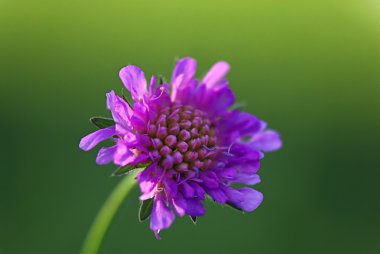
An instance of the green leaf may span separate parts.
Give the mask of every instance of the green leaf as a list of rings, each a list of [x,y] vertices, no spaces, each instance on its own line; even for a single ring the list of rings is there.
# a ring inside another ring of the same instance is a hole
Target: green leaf
[[[94,117],[92,117],[90,118],[90,122],[94,124],[96,126],[101,129],[109,127],[115,125],[115,123],[113,119],[109,118],[102,117],[98,116]]]
[[[140,171],[144,170],[148,165],[149,164],[139,164],[139,165],[132,166],[134,165],[128,165],[117,168],[111,175],[112,176],[120,176],[128,174],[137,170]]]
[[[189,217],[194,224],[196,225],[197,223],[197,217],[195,216],[189,216]]]
[[[227,205],[235,210],[242,212],[243,212],[245,211],[239,208],[233,204],[229,202],[227,202],[226,205]]]
[[[150,199],[146,200],[145,200],[141,202],[141,205],[139,211],[139,221],[141,222],[147,219],[151,214],[153,206],[153,198]]]
[[[129,92],[124,89],[122,89],[122,96],[123,98],[132,109],[134,101],[135,100],[133,100],[131,95],[130,92]]]

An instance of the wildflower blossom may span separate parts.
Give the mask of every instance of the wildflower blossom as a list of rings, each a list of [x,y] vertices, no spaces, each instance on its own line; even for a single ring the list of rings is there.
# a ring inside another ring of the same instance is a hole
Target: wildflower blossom
[[[178,61],[173,72],[170,84],[163,84],[151,76],[149,88],[142,69],[131,65],[121,69],[120,77],[126,88],[131,94],[134,103],[129,103],[112,91],[107,94],[107,107],[111,111],[114,124],[83,137],[79,147],[86,151],[91,149],[103,140],[112,138],[116,145],[101,148],[96,159],[97,164],[113,163],[129,170],[144,165],[145,169],[139,173],[137,179],[142,193],[140,199],[145,202],[151,202],[150,219],[150,227],[155,233],[157,237],[160,230],[170,227],[176,216],[190,215],[193,219],[206,213],[203,203],[207,195],[218,203],[227,204],[244,211],[254,211],[264,199],[262,193],[250,187],[233,188],[232,184],[254,185],[260,182],[258,172],[263,153],[281,148],[281,140],[277,132],[266,129],[266,123],[251,114],[234,109],[230,110],[235,101],[234,95],[227,83],[225,76],[229,70],[229,65],[225,62],[219,62],[214,65],[201,81],[195,79],[196,61],[190,58],[185,58]]]

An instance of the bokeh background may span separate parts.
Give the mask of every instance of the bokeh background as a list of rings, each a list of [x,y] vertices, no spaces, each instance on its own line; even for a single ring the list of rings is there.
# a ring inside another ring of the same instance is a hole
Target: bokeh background
[[[188,218],[177,219],[171,229],[162,232],[163,241],[156,241],[147,223],[138,223],[138,192],[137,188],[121,207],[101,249],[101,253],[329,253],[380,253],[379,155],[380,131],[380,0],[327,0],[309,1],[301,0],[225,1],[221,0],[161,1],[134,0],[104,1],[95,0],[29,1],[0,0],[0,74],[1,94],[0,104],[1,130],[0,227],[0,254],[37,253],[71,254],[79,252],[84,238],[99,208],[120,179],[108,177],[115,167],[111,165],[99,167],[95,163],[96,150],[86,153],[79,150],[78,143],[81,137],[95,129],[86,119],[94,115],[109,115],[105,107],[105,93],[112,89],[121,92],[122,85],[118,77],[118,70],[129,63],[141,66],[148,75],[160,73],[169,78],[176,58],[190,55],[198,60],[200,78],[215,61],[226,59],[232,66],[228,79],[239,101],[244,103],[246,110],[264,119],[282,134],[284,146],[280,152],[266,155],[261,168],[262,183],[256,187],[265,194],[264,204],[254,212],[245,215],[209,202],[206,214],[195,227]]]

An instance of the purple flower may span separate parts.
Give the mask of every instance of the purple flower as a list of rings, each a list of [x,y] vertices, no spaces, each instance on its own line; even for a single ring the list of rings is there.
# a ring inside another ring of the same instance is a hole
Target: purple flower
[[[113,138],[115,146],[101,148],[96,159],[97,164],[113,163],[123,167],[138,167],[143,164],[148,165],[137,177],[141,191],[140,199],[152,202],[150,226],[158,238],[158,232],[169,227],[173,223],[175,216],[189,215],[194,219],[205,214],[203,203],[207,195],[218,203],[227,204],[243,211],[254,211],[263,201],[263,194],[249,187],[235,188],[231,184],[255,185],[261,181],[258,172],[263,153],[279,149],[282,144],[278,133],[272,130],[266,130],[266,123],[251,114],[237,110],[229,110],[236,100],[225,77],[230,66],[225,62],[217,62],[201,81],[195,79],[196,61],[190,58],[184,58],[178,61],[173,72],[170,84],[157,83],[155,76],[151,77],[149,89],[143,72],[137,66],[128,66],[121,69],[120,77],[135,102],[131,105],[112,91],[107,94],[107,106],[112,114],[114,125],[99,130],[83,138],[79,147],[86,151],[91,149],[103,140]]]

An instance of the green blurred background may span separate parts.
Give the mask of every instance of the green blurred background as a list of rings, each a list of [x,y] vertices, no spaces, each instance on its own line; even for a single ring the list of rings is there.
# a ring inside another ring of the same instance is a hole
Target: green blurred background
[[[0,78],[1,89],[0,112],[1,119],[0,254],[45,253],[63,254],[78,253],[84,238],[98,210],[119,179],[108,177],[115,167],[111,165],[100,167],[95,164],[96,150],[86,153],[79,150],[78,143],[82,136],[94,130],[87,119],[94,115],[108,115],[105,105],[105,93],[112,89],[121,92],[122,85],[118,77],[118,70],[129,63],[141,66],[147,75],[160,73],[169,78],[176,58],[190,55],[199,61],[199,77],[217,60],[226,60],[233,66],[228,77],[238,100],[246,105],[246,110],[264,119],[282,134],[284,146],[281,151],[266,156],[261,169],[262,182],[257,188],[265,193],[265,201],[257,211],[244,215],[212,203],[207,204],[207,214],[194,227],[188,218],[177,219],[171,229],[162,232],[163,241],[156,241],[147,224],[137,221],[138,193],[137,188],[122,206],[102,246],[101,253],[365,253],[380,253],[379,155],[380,129],[380,1],[363,0],[213,1],[151,1],[143,0],[96,1],[26,1],[0,0]]]

